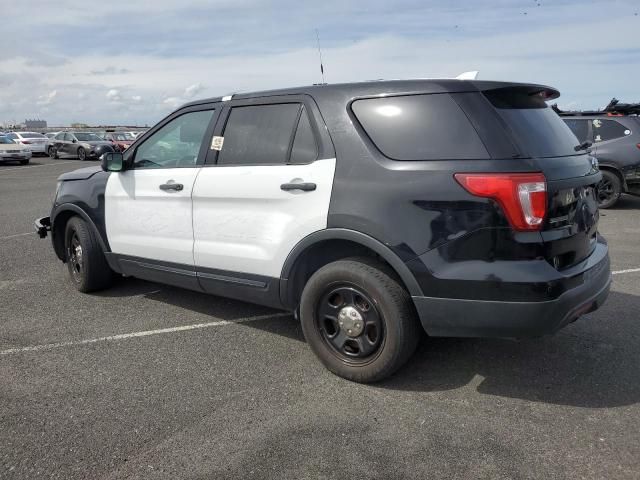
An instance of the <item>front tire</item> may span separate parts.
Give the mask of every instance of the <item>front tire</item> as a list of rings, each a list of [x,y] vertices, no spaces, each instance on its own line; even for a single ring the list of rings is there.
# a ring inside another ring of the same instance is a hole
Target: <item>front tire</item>
[[[77,155],[79,160],[81,161],[85,161],[87,157],[85,149],[81,147],[79,147],[77,151]]]
[[[622,183],[619,177],[614,172],[607,170],[601,170],[602,176],[602,180],[597,186],[597,194],[598,204],[600,209],[605,209],[613,207],[618,201],[622,193]]]
[[[49,146],[47,153],[50,158],[56,158],[55,148],[52,145],[50,148]]]
[[[73,217],[66,223],[65,234],[65,259],[71,280],[78,291],[85,293],[100,290],[108,287],[112,283],[113,273],[107,263],[94,231],[81,217]]]
[[[421,335],[421,329],[411,298],[391,269],[376,260],[362,257],[336,261],[321,268],[309,279],[302,293],[300,315],[303,332],[308,344],[326,368],[335,374],[352,381],[366,383],[382,380],[392,374],[408,360],[415,350]]]

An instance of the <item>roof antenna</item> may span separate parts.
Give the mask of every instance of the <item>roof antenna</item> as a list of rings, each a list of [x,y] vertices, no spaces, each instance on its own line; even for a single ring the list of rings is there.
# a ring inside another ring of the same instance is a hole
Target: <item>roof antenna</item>
[[[318,29],[315,29],[317,41],[317,46],[319,55],[320,63],[320,68],[322,80],[322,84],[326,84],[325,79],[324,72],[322,55],[319,38],[319,34]]]

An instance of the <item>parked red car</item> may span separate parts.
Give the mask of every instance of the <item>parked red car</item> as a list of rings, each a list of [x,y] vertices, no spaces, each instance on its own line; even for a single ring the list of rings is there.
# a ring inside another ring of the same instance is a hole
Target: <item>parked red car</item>
[[[104,139],[110,141],[118,151],[122,152],[125,150],[134,142],[135,138],[128,132],[107,132],[104,137]]]

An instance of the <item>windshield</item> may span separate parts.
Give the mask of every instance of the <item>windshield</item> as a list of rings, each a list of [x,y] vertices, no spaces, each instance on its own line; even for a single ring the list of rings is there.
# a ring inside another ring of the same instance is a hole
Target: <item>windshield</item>
[[[99,141],[104,140],[98,136],[98,135],[91,133],[76,133],[74,134],[78,141]]]
[[[14,142],[10,139],[5,136],[0,136],[0,144],[14,144]]]

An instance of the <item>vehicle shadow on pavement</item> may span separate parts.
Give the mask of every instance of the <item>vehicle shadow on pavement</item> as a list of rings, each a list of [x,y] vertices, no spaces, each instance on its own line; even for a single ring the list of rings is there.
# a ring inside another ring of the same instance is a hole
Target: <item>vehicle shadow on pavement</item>
[[[423,341],[413,358],[394,376],[378,385],[380,388],[411,391],[434,392],[458,388],[473,383],[479,393],[544,403],[592,408],[607,408],[634,404],[640,401],[640,384],[638,380],[640,324],[636,319],[636,312],[640,311],[640,297],[612,291],[607,304],[623,305],[627,315],[615,313],[605,305],[602,309],[576,322],[552,336],[518,341],[512,340],[429,338]]]
[[[617,203],[612,207],[608,209],[604,210],[600,209],[600,215],[606,215],[611,212],[619,210],[629,210],[640,209],[640,197],[629,195],[622,195]]]

